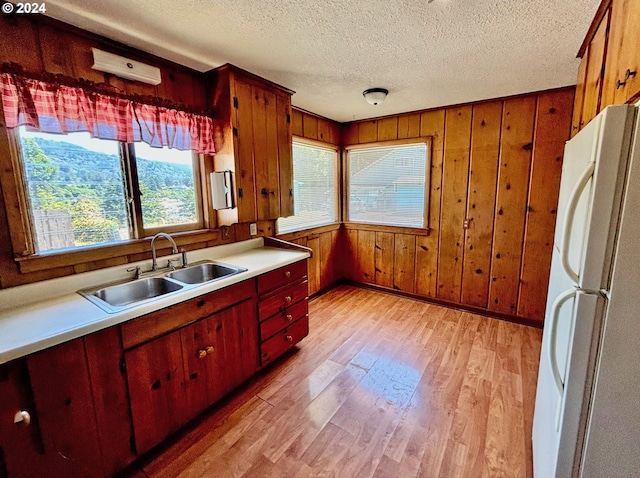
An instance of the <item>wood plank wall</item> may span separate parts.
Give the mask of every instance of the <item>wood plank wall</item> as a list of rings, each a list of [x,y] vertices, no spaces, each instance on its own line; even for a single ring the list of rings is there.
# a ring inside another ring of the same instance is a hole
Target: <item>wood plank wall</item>
[[[447,302],[481,309],[541,323],[544,315],[564,142],[569,138],[574,88],[556,90],[421,112],[416,112],[347,124],[343,128],[343,146],[432,135],[431,179],[429,235],[407,232],[406,227],[391,233],[388,228],[376,230],[369,225],[346,224],[344,243],[339,245],[340,263],[348,264],[344,275],[350,280],[372,284]]]
[[[338,246],[342,232],[338,224],[297,232],[279,235],[280,239],[287,240],[311,248],[314,253],[308,263],[309,294],[312,295],[328,288],[343,276],[343,271],[338,261]],[[335,122],[295,108],[292,112],[292,133],[294,137],[317,141],[319,144],[323,143],[329,146],[340,147],[340,125]]]

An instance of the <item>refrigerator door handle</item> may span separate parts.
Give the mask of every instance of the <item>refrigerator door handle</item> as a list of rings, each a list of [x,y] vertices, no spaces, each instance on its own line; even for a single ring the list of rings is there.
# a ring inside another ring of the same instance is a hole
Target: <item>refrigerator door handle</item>
[[[564,386],[557,362],[556,345],[559,312],[565,302],[572,298],[576,298],[577,290],[575,287],[564,292],[557,297],[553,303],[551,309],[549,329],[550,337],[548,351],[549,356],[548,358],[554,382],[560,395],[562,396],[564,392]]]
[[[573,270],[569,261],[569,249],[571,238],[571,233],[575,216],[576,209],[580,198],[589,180],[593,175],[595,168],[595,163],[591,162],[580,177],[570,195],[562,229],[561,260],[562,265],[568,276],[578,285],[580,278],[578,273]]]

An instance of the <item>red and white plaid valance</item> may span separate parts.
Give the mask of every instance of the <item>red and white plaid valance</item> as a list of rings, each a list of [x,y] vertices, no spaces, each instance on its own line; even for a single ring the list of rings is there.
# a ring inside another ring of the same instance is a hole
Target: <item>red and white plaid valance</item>
[[[88,131],[93,137],[120,141],[129,143],[142,141],[156,147],[168,147],[180,150],[192,150],[198,153],[214,154],[215,150],[213,139],[213,123],[211,118],[165,107],[139,103],[123,97],[107,95],[77,87],[68,86],[32,79],[9,73],[0,73],[0,82],[3,107],[7,127],[11,128],[23,125],[43,132],[54,133],[64,133],[82,131]]]

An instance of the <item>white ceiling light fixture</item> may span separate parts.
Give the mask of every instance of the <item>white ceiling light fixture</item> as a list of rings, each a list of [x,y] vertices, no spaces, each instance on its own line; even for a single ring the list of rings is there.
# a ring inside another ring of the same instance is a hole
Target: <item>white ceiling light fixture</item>
[[[386,98],[388,94],[388,90],[383,88],[371,88],[364,91],[363,94],[364,97],[368,103],[375,106],[381,104]]]

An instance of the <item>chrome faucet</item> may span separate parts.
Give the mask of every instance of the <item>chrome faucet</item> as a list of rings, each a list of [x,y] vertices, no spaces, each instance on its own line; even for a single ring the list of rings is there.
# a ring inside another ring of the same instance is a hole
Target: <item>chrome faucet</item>
[[[172,245],[172,254],[178,254],[179,252],[176,243],[170,235],[166,233],[160,232],[153,236],[151,241],[152,259],[152,267],[151,271],[155,271],[158,269],[157,264],[156,252],[154,243],[156,239],[160,237],[164,237],[169,240]]]

